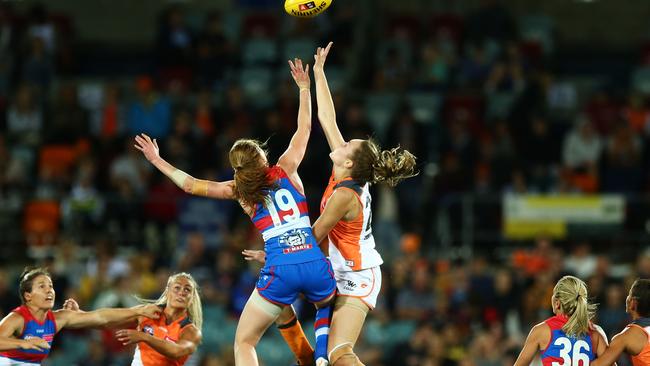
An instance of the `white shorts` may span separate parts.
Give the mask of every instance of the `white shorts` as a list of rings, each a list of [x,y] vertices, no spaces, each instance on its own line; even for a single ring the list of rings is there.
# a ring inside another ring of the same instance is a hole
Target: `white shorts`
[[[359,298],[362,301],[372,310],[375,306],[381,289],[382,281],[382,274],[379,266],[357,271],[335,271],[335,277],[337,284],[338,296],[347,296]]]

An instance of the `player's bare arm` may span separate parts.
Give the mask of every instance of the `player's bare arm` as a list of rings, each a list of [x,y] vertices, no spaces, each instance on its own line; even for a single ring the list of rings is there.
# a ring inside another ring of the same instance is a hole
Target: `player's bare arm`
[[[191,176],[185,172],[176,168],[161,157],[160,158],[159,149],[156,139],[151,139],[147,134],[142,134],[135,137],[136,142],[134,146],[144,154],[148,161],[169,178],[180,188],[190,194],[219,199],[235,199],[234,188],[234,181],[217,182],[198,179]]]
[[[177,343],[170,342],[163,339],[159,339],[139,330],[127,329],[123,329],[116,332],[116,338],[125,345],[134,344],[141,342],[145,342],[151,347],[159,353],[169,358],[178,359],[191,354],[195,352],[202,339],[201,332],[193,325],[188,325],[182,332]]]
[[[325,48],[318,47],[314,59],[314,75],[316,87],[316,97],[318,109],[318,118],[326,136],[329,146],[332,151],[345,143],[345,141],[337,125],[335,108],[325,74],[324,69],[324,65],[328,54],[334,42],[330,42]]]
[[[337,189],[328,200],[324,209],[320,216],[313,225],[312,228],[314,235],[318,243],[322,243],[329,233],[339,221],[348,219],[351,214],[358,210],[358,201],[353,192],[347,189]]]
[[[103,309],[87,312],[62,309],[54,312],[56,319],[58,329],[69,328],[75,329],[89,327],[98,327],[105,326],[109,324],[135,320],[139,317],[146,317],[156,319],[160,316],[161,310],[157,305],[151,304],[146,305],[139,305],[131,308],[121,309],[111,308]]]
[[[288,61],[291,70],[291,74],[299,89],[300,99],[297,121],[297,128],[285,152],[279,158],[278,163],[291,179],[293,181],[299,183],[299,188],[304,192],[297,170],[304,157],[308,143],[311,131],[311,100],[309,70],[309,64],[303,68],[302,60],[296,58],[294,61]]]
[[[528,335],[523,348],[513,366],[529,366],[539,351],[543,346],[544,340],[548,344],[549,332],[549,327],[544,323],[540,323],[532,328]]]

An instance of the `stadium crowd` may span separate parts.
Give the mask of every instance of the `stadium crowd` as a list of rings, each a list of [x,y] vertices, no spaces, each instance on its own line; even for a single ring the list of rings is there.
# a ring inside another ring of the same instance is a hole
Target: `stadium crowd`
[[[613,257],[583,241],[556,243],[544,236],[499,256],[483,248],[470,258],[451,258],[436,251],[431,219],[440,206],[452,209],[459,194],[494,195],[531,192],[609,192],[638,195],[650,190],[650,112],[644,60],[628,66],[630,82],[584,84],[555,72],[555,35],[550,17],[515,18],[497,1],[489,1],[467,14],[412,14],[365,16],[354,6],[335,6],[312,22],[294,20],[265,8],[208,14],[199,21],[189,8],[171,7],[161,15],[155,38],[144,53],[104,62],[95,49],[80,51],[75,44],[74,19],[36,4],[29,12],[17,12],[10,2],[0,2],[0,241],[0,314],[4,315],[20,303],[15,286],[21,264],[47,265],[54,273],[58,301],[73,296],[83,308],[130,306],[137,302],[132,294],[154,299],[172,271],[189,271],[201,285],[205,312],[204,343],[192,362],[197,365],[233,365],[232,348],[235,323],[254,285],[259,267],[241,260],[241,249],[261,247],[261,239],[234,204],[188,196],[162,175],[156,173],[133,146],[133,135],[143,132],[158,139],[162,156],[179,168],[204,179],[231,179],[226,150],[238,137],[253,136],[266,142],[273,161],[285,146],[296,123],[297,97],[285,60],[298,56],[311,64],[315,46],[335,41],[327,70],[344,136],[364,138],[372,134],[387,147],[399,144],[419,157],[421,174],[394,190],[375,186],[375,237],[385,258],[383,291],[359,345],[361,359],[368,365],[479,366],[512,365],[528,329],[548,315],[552,286],[561,274],[572,273],[587,281],[590,294],[599,305],[597,320],[611,337],[629,320],[624,311],[625,294],[634,277],[650,277],[650,252],[641,252],[636,259]],[[57,343],[49,365],[121,365],[130,360],[132,348],[122,348],[109,331],[67,332]],[[316,130],[301,169],[313,219],[330,171],[325,161],[328,148],[322,132]],[[291,356],[277,333],[266,336],[258,352],[267,365],[289,364]],[[499,228],[499,215],[491,211],[478,224]],[[310,305],[298,307],[305,320],[313,316]]]

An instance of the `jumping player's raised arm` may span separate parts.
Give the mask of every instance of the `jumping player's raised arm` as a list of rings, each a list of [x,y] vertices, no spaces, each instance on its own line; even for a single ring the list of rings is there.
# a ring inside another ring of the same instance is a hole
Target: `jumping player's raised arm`
[[[311,131],[311,100],[309,70],[309,64],[303,68],[302,61],[297,58],[293,61],[288,61],[291,70],[291,74],[299,89],[300,101],[297,120],[297,128],[291,140],[287,149],[279,158],[278,163],[291,179],[295,182],[300,181],[297,173],[297,169],[304,157]]]
[[[324,65],[328,54],[334,42],[330,42],[325,49],[318,47],[314,57],[315,61],[313,70],[315,79],[316,91],[316,97],[318,109],[318,118],[326,136],[329,146],[332,151],[345,143],[345,141],[337,125],[335,108],[324,71]]]
[[[157,338],[139,330],[127,329],[119,330],[116,334],[117,339],[125,345],[134,344],[141,342],[145,342],[157,352],[171,359],[178,359],[193,354],[200,344],[202,337],[200,330],[194,325],[190,325],[183,329],[178,342],[171,342],[164,339]]]
[[[197,179],[176,168],[160,157],[159,150],[156,139],[152,139],[144,133],[135,137],[136,144],[134,146],[144,154],[148,161],[154,165],[159,170],[173,181],[178,187],[191,194],[196,195],[219,199],[235,199],[234,188],[234,181],[217,182],[205,180]]]
[[[159,307],[150,303],[149,305],[140,305],[129,308],[109,308],[86,312],[63,309],[54,312],[56,319],[58,330],[65,328],[71,328],[76,329],[88,327],[99,327],[114,323],[124,322],[134,320],[141,316],[156,319],[160,316],[161,311]]]

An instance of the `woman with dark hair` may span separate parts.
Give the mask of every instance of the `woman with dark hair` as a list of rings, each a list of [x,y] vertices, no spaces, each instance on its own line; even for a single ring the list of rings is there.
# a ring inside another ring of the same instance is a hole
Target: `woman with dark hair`
[[[0,337],[9,338],[11,342],[0,340],[0,348],[7,350],[0,353],[0,366],[32,366],[39,365],[49,354],[49,349],[57,333],[64,328],[76,329],[105,326],[112,323],[118,323],[132,321],[140,317],[158,319],[161,310],[155,305],[141,305],[126,309],[107,308],[88,312],[80,312],[65,308],[60,310],[52,311],[54,305],[55,293],[50,275],[44,268],[27,268],[20,276],[19,294],[23,304],[15,309],[0,322]]]
[[[592,366],[598,366],[613,365],[622,353],[627,353],[630,357],[634,366],[650,366],[650,279],[637,279],[630,288],[629,293],[626,299],[626,311],[632,318],[632,322],[622,331],[613,337],[609,347],[604,354],[590,364]]]
[[[258,365],[255,347],[266,330],[278,317],[284,308],[289,308],[301,292],[319,308],[327,307],[335,294],[336,288],[331,265],[319,248],[312,231],[302,182],[297,171],[305,153],[311,129],[311,104],[309,66],[303,68],[301,60],[289,61],[292,75],[299,89],[300,100],[297,129],[293,136],[287,149],[274,166],[269,166],[266,153],[257,141],[246,139],[237,140],[230,150],[229,159],[234,172],[234,181],[216,182],[196,179],[172,166],[160,157],[157,142],[144,135],[136,137],[136,146],[152,164],[188,193],[219,199],[235,199],[260,232],[265,242],[266,265],[261,271],[256,287],[241,314],[235,337],[235,361],[237,365],[253,366]],[[312,355],[317,359],[317,364],[326,364],[326,351]],[[327,332],[319,330],[316,340],[327,344]],[[302,362],[311,364],[313,360],[303,358]]]

